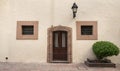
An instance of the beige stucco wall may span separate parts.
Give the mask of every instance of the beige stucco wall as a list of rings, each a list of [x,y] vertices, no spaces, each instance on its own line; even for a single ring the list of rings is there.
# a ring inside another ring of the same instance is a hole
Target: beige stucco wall
[[[47,30],[51,25],[56,26],[60,25],[65,26],[71,27],[73,32],[72,35],[72,40],[73,62],[77,63],[79,62],[83,63],[86,58],[95,58],[94,54],[92,52],[91,47],[93,43],[99,40],[105,40],[113,42],[119,47],[120,47],[120,1],[118,0],[107,0],[103,1],[99,0],[54,0],[7,0],[0,0],[0,47],[0,61],[6,61],[5,58],[5,57],[9,57],[8,61],[11,62],[46,62],[47,60]],[[16,22],[18,21],[39,21],[39,31],[38,40],[16,40]],[[98,21],[98,40],[76,40],[76,21]],[[71,7],[74,2],[76,2],[79,8],[78,7],[78,11],[76,19],[73,19],[72,16],[72,12]],[[118,63],[120,63],[119,58],[120,60],[120,54],[119,56],[110,58],[113,62]]]

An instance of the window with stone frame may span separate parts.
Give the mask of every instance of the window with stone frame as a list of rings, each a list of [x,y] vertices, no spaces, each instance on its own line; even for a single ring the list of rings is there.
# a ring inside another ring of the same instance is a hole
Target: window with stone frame
[[[76,24],[77,31],[76,29],[77,33],[76,31],[77,39],[78,40],[97,40],[97,21],[77,21]]]
[[[21,39],[28,40],[26,39],[30,40],[34,40],[38,39],[38,21],[17,21],[17,31],[16,38],[19,40],[23,40]]]

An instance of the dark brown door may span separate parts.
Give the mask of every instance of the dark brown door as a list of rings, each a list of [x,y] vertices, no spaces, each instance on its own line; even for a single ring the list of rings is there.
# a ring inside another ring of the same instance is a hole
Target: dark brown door
[[[54,31],[53,34],[53,60],[62,60],[67,61],[67,32],[65,31]]]

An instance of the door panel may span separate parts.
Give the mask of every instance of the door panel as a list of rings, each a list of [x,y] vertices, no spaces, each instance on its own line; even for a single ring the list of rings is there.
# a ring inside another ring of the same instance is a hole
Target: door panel
[[[54,31],[53,34],[53,60],[67,60],[67,32],[65,31]]]

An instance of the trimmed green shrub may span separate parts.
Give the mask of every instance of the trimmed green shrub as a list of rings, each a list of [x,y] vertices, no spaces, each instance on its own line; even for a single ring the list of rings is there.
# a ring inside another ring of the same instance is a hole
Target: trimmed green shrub
[[[108,41],[99,41],[95,43],[94,43],[92,47],[93,49],[93,51],[98,59],[102,59],[106,57],[116,55],[117,56],[120,52],[119,48],[114,44]]]

